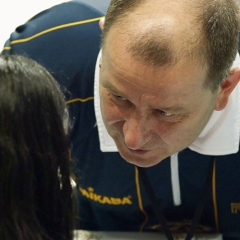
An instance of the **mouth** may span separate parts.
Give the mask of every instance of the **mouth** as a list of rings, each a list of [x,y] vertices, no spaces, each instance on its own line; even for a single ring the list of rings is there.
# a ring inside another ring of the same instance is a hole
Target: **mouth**
[[[150,151],[148,150],[144,150],[138,149],[134,150],[129,148],[129,147],[126,146],[126,143],[125,145],[128,150],[129,151],[134,154],[137,155],[144,155],[148,153]]]

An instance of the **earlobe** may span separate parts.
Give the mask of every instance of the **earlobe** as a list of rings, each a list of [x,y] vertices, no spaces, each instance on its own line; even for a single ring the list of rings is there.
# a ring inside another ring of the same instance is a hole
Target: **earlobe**
[[[219,88],[216,101],[215,108],[213,108],[217,111],[220,111],[225,108],[227,104],[231,93],[235,88],[240,80],[240,67],[236,67],[231,70],[229,76],[224,81]]]
[[[103,31],[105,19],[105,17],[104,17],[100,19],[99,24],[100,29]]]

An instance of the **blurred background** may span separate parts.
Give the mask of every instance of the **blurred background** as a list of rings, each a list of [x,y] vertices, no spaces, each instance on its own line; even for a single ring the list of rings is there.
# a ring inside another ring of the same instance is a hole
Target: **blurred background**
[[[46,1],[32,0],[0,0],[0,7],[1,11],[0,16],[0,52],[6,40],[9,38],[10,34],[14,31],[16,27],[24,23],[29,19],[39,12],[54,5],[67,1],[59,0],[50,0]],[[110,0],[80,0],[80,2],[83,2],[93,6],[105,14],[105,13],[110,2]]]

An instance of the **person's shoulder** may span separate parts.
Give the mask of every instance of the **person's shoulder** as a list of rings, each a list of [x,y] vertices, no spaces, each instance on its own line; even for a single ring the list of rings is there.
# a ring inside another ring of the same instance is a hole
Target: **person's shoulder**
[[[90,42],[92,45],[92,41],[96,42],[94,46],[99,46],[100,36],[101,32],[99,28],[98,23],[103,14],[99,11],[88,4],[77,1],[69,1],[54,6],[39,13],[30,19],[24,24],[17,27],[15,31],[11,34],[10,38],[6,43],[3,50],[3,54],[22,54],[24,53],[31,56],[37,60],[40,59],[35,52],[44,51],[53,51],[52,46],[58,53],[58,47],[72,49],[73,49],[78,45],[77,49],[83,47],[81,50],[84,50],[84,45],[80,42]]]
[[[96,18],[97,22],[99,18],[103,16],[101,12],[89,5],[88,4],[77,1],[69,1],[54,6],[39,13],[30,19],[26,24],[31,24],[33,23],[38,32],[47,29],[56,27],[61,26],[61,27],[74,26],[74,24],[78,24],[82,21],[81,25],[82,24],[89,21],[94,21]]]

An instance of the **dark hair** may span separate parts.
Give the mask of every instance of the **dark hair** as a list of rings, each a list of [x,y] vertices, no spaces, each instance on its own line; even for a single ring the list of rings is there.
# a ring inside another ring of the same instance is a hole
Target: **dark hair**
[[[228,75],[233,62],[237,54],[238,42],[238,34],[240,26],[239,13],[239,8],[237,0],[202,0],[198,1],[188,1],[184,3],[190,7],[193,17],[193,28],[199,30],[198,39],[193,39],[186,37],[182,43],[186,43],[180,51],[180,55],[175,58],[173,55],[179,54],[172,51],[170,44],[168,39],[159,37],[159,31],[161,34],[161,29],[155,28],[151,30],[149,34],[144,34],[144,36],[138,36],[134,35],[134,39],[129,38],[130,45],[129,49],[133,56],[147,64],[155,66],[161,66],[165,64],[174,63],[185,54],[189,57],[193,58],[203,65],[207,62],[207,78],[204,85],[214,91]],[[106,16],[102,37],[102,46],[104,51],[106,39],[109,31],[113,25],[128,24],[128,21],[134,21],[129,16],[142,4],[148,0],[111,0]],[[131,33],[126,33],[130,36]],[[179,39],[175,41],[181,41]]]
[[[44,68],[34,61],[21,56],[12,55],[6,56],[0,55],[0,192],[0,239],[13,240],[56,240],[67,240],[72,239],[72,202],[71,198],[72,190],[70,182],[69,167],[68,144],[66,134],[63,127],[63,118],[65,115],[65,101],[58,85],[53,78]]]

